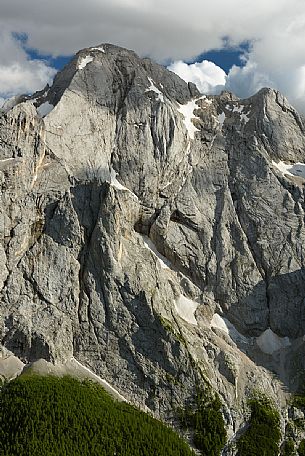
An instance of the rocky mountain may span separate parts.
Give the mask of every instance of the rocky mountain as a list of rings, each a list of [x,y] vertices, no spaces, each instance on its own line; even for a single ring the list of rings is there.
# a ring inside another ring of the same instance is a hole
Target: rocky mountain
[[[121,396],[165,420],[175,422],[176,410],[190,402],[199,386],[208,384],[220,395],[229,436],[234,436],[243,423],[246,399],[252,390],[260,390],[275,399],[285,419],[287,394],[300,388],[304,377],[305,292],[304,245],[305,121],[279,92],[264,88],[250,99],[241,100],[226,91],[219,96],[202,96],[193,84],[187,84],[176,75],[148,59],[141,59],[131,51],[107,44],[81,50],[55,78],[52,86],[31,96],[18,97],[6,103],[0,116],[0,329],[2,349],[0,375],[10,377],[21,371],[25,364],[46,361],[67,370],[79,363],[109,383]]]

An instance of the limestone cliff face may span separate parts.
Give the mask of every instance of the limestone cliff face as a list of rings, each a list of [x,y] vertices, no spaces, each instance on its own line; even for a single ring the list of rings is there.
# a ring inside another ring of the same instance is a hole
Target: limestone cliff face
[[[109,45],[82,50],[56,77],[53,86],[30,97],[21,97],[6,107],[0,117],[0,291],[0,333],[3,346],[26,364],[42,358],[53,363],[66,363],[73,357],[109,382],[128,399],[164,418],[192,398],[196,385],[209,381],[222,397],[226,419],[233,433],[242,418],[240,410],[247,391],[260,388],[284,402],[283,386],[292,390],[298,386],[304,365],[305,295],[304,244],[305,125],[303,119],[278,92],[266,88],[247,100],[239,100],[229,93],[211,97],[202,97],[194,85],[183,82],[179,77],[147,59],[140,59],[133,52]]]

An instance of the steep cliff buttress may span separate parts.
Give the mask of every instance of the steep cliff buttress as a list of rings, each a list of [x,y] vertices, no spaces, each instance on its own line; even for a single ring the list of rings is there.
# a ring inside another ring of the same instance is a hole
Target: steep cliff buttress
[[[164,68],[127,50],[110,45],[102,45],[79,52],[56,77],[52,86],[32,96],[19,99],[0,116],[0,234],[0,326],[2,346],[26,364],[42,358],[53,363],[66,363],[73,357],[110,382],[125,397],[167,420],[176,408],[194,396],[195,386],[208,381],[222,396],[228,424],[234,431],[242,418],[239,409],[247,391],[256,387],[285,400],[284,386],[291,390],[298,387],[304,367],[305,291],[303,247],[305,239],[304,218],[305,140],[303,119],[278,92],[266,88],[247,100],[240,100],[229,93],[206,97]]]

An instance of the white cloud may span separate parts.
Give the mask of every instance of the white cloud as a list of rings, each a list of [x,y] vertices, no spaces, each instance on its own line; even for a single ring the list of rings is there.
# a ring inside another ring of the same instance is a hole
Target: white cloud
[[[224,89],[232,92],[241,98],[246,98],[254,94],[264,87],[270,87],[278,90],[285,95],[293,106],[301,112],[305,114],[305,63],[299,62],[294,59],[288,63],[284,56],[274,59],[271,65],[264,53],[257,52],[255,44],[248,54],[244,58],[244,66],[239,66],[233,65],[228,74],[228,75],[220,68],[211,62],[205,61],[198,63],[188,64],[182,61],[175,62],[167,68],[179,75],[186,83],[190,81],[195,83],[200,91],[205,94],[218,94]]]
[[[245,66],[241,67],[234,65],[229,72],[227,79],[226,85],[226,89],[234,93],[241,98],[245,98],[251,96],[259,90],[264,87],[274,87],[275,85],[268,75],[261,70],[258,64],[253,61],[250,57],[247,61]]]
[[[43,88],[47,82],[50,82],[56,71],[52,68],[44,60],[31,60],[23,48],[21,42],[16,39],[10,32],[2,30],[0,34],[0,101],[15,94],[30,93]]]
[[[220,93],[223,89],[226,82],[226,73],[219,67],[212,62],[205,60],[200,63],[188,64],[180,60],[175,62],[167,68],[172,71],[178,75],[187,82],[191,82],[195,83],[200,91],[205,94],[216,94]]]
[[[44,87],[51,79],[56,72],[42,61],[27,60],[22,62],[14,62],[6,66],[0,65],[0,93],[6,97],[14,94],[31,93]]]
[[[173,60],[193,58],[205,50],[222,46],[224,36],[232,43],[239,43],[245,40],[265,40],[269,37],[274,43],[283,35],[305,37],[302,22],[305,16],[304,4],[303,0],[256,0],[256,2],[245,2],[245,0],[215,0],[209,3],[198,0],[189,0],[185,2],[174,0],[102,0],[75,0],[44,2],[37,2],[37,0],[11,0],[1,5],[1,24],[17,32],[26,32],[29,36],[29,45],[47,53],[62,54],[70,54],[81,48],[103,42],[110,42],[132,48],[141,54],[146,54],[158,59],[169,58]],[[285,37],[283,43],[287,49],[291,46],[291,42],[287,43]]]
[[[263,87],[271,87],[276,89],[285,95],[293,106],[301,112],[305,113],[305,57],[302,61],[297,55],[292,60],[291,55],[286,57],[284,48],[282,56],[270,56],[271,63],[265,54],[260,51],[260,46],[255,45],[247,57],[246,63],[244,67],[233,66],[230,71],[227,78],[226,89],[232,91],[239,97],[244,98],[252,95]],[[269,53],[268,48],[265,53]]]
[[[71,54],[82,48],[105,42],[109,42],[133,49],[141,55],[150,56],[160,61],[190,60],[205,51],[223,47],[224,37],[228,45],[237,45],[247,40],[253,44],[244,69],[233,68],[229,74],[227,84],[240,94],[248,95],[263,84],[273,85],[284,93],[297,107],[303,107],[305,94],[304,71],[305,13],[304,0],[257,0],[253,3],[242,0],[215,0],[209,3],[198,0],[179,1],[175,0],[95,0],[74,0],[45,2],[34,0],[10,0],[1,4],[0,30],[6,29],[17,32],[25,32],[28,36],[28,45],[43,53],[55,55]],[[27,75],[34,73],[39,81],[47,77],[48,72],[44,73],[42,66],[32,67],[22,55],[22,48],[16,54],[16,61],[24,64],[28,71]],[[200,77],[200,84],[206,82],[212,91],[213,83]],[[2,66],[10,66],[2,58],[0,49],[0,61]],[[5,56],[13,56],[9,51]],[[1,39],[0,48],[4,45]]]

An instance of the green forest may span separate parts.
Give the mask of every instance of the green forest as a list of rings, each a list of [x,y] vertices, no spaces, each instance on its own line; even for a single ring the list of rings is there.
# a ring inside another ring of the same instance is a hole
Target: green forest
[[[59,378],[51,376],[47,377],[33,376],[22,376],[2,386],[0,394],[0,456],[145,456],[195,456],[188,444],[171,429],[159,421],[125,403],[116,401],[98,384],[88,381],[81,381],[68,377]]]

